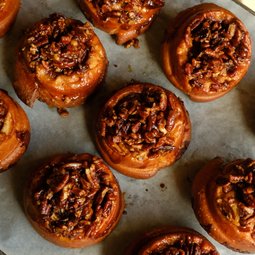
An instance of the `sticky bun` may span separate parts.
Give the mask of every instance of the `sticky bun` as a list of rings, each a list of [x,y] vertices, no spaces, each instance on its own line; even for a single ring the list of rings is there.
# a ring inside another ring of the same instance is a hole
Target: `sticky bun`
[[[16,163],[25,152],[28,146],[30,139],[30,126],[29,121],[26,114],[22,108],[10,97],[6,91],[0,89],[0,172],[7,170],[11,166]]]
[[[251,42],[249,34],[243,23],[231,12],[223,8],[211,3],[205,3],[190,8],[182,12],[170,23],[166,33],[162,48],[163,68],[168,79],[179,89],[188,95],[195,101],[210,101],[222,96],[236,86],[246,73],[250,64],[251,56]]]
[[[3,37],[8,31],[15,20],[17,15],[20,8],[20,0],[0,0],[0,37]]]
[[[59,14],[53,14],[49,17],[38,22],[28,29],[20,43],[15,66],[15,79],[13,84],[16,91],[21,100],[28,105],[32,106],[35,100],[38,99],[51,106],[62,108],[75,106],[83,103],[89,94],[91,94],[101,82],[105,74],[107,68],[108,62],[105,51],[99,39],[94,32],[91,26],[87,23],[84,24],[77,20],[65,17]]]
[[[48,162],[43,165],[33,173],[25,191],[24,202],[25,211],[30,221],[39,234],[49,241],[59,246],[76,248],[83,247],[97,243],[104,239],[111,232],[118,222],[122,214],[124,203],[123,197],[117,181],[109,169],[100,158],[86,153],[78,155],[68,154],[64,154],[56,156]]]
[[[98,28],[112,35],[116,38],[116,43],[121,45],[124,44],[136,44],[136,38],[147,30],[156,16],[164,5],[164,0],[118,0],[114,1],[110,0],[78,0],[80,6],[86,17]]]
[[[182,101],[171,92],[159,86],[146,83],[135,83],[127,86],[116,92],[103,107],[98,117],[96,129],[96,143],[101,154],[108,164],[123,174],[136,178],[148,178],[156,174],[159,169],[170,165],[180,158],[189,144],[191,132],[191,126],[188,114]]]
[[[164,227],[157,229],[152,230],[152,231],[145,234],[139,239],[132,244],[128,250],[125,255],[146,255],[150,254],[157,255],[179,254],[194,255],[201,255],[199,254],[208,255],[219,255],[215,247],[203,236],[197,232],[192,229],[187,228],[183,227],[174,227]]]
[[[193,198],[193,207],[197,218],[204,229],[217,241],[231,249],[241,252],[254,253],[255,251],[255,161],[251,159],[240,159],[227,163],[226,163],[220,158],[216,158],[208,162],[195,177],[192,190]]]

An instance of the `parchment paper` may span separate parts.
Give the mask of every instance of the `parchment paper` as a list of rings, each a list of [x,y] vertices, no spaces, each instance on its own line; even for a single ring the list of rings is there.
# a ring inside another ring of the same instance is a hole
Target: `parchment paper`
[[[17,97],[11,85],[14,52],[17,42],[25,28],[40,19],[54,12],[58,12],[71,17],[85,21],[84,17],[74,0],[23,0],[22,5],[16,22],[9,34],[0,40],[0,87],[8,91],[10,95],[18,101],[27,113],[31,123],[32,131],[31,141],[28,150],[16,166],[10,170],[0,175],[0,249],[8,255],[60,255],[80,254],[93,255],[121,255],[130,242],[143,232],[157,226],[161,226],[166,224],[190,227],[201,233],[214,243],[222,255],[231,255],[238,254],[227,249],[216,242],[204,231],[197,221],[191,207],[190,194],[191,182],[195,174],[203,165],[207,161],[218,155],[223,157],[227,160],[250,157],[255,159],[255,103],[255,89],[254,60],[247,75],[236,88],[222,98],[209,103],[193,103],[188,97],[171,85],[162,71],[160,60],[160,48],[165,28],[169,19],[175,16],[179,11],[205,1],[193,0],[166,0],[165,6],[149,31],[144,35],[140,37],[140,49],[127,49],[116,45],[109,35],[96,29],[97,33],[105,47],[110,62],[105,85],[82,106],[71,109],[68,118],[61,118],[54,109],[38,101],[32,109],[24,105]],[[30,172],[51,155],[59,153],[71,152],[78,153],[87,152],[98,155],[94,145],[93,136],[93,123],[97,112],[102,102],[114,91],[132,80],[131,79],[158,84],[169,89],[182,98],[189,112],[192,123],[192,138],[190,146],[183,156],[176,164],[161,171],[154,177],[148,180],[135,180],[114,172],[125,194],[126,204],[125,212],[118,226],[106,240],[99,244],[92,247],[81,249],[64,249],[51,244],[36,233],[24,215],[22,204],[22,195],[24,184]],[[255,34],[255,17],[230,0],[216,0],[211,1],[232,11],[246,24],[254,41]]]

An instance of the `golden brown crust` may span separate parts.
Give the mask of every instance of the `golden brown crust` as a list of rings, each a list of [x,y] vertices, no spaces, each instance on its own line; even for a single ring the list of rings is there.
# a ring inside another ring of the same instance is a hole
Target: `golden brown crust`
[[[14,22],[18,13],[20,6],[20,0],[0,0],[0,37],[2,37],[7,33],[11,26]]]
[[[163,68],[168,79],[178,88],[188,95],[192,100],[204,102],[213,100],[224,95],[237,85],[246,73],[250,64],[251,54],[251,41],[247,30],[242,22],[231,12],[223,8],[211,3],[206,3],[195,6],[182,12],[170,23],[163,42],[162,51]]]
[[[241,159],[225,164],[221,158],[215,158],[207,163],[203,169],[197,174],[193,183],[192,191],[193,197],[193,208],[197,218],[204,229],[216,240],[231,249],[241,252],[254,253],[255,251],[255,223],[254,214],[255,216],[254,177],[255,161],[250,159]]]
[[[6,91],[0,89],[0,172],[7,170],[11,166],[16,163],[25,152],[28,146],[30,138],[30,126],[29,121],[26,114],[22,108],[10,97],[8,95]]]
[[[99,242],[109,235],[118,222],[122,214],[124,206],[124,200],[117,181],[109,169],[100,158],[86,153],[78,155],[68,154],[63,154],[55,157],[34,172],[27,186],[24,197],[24,205],[27,216],[30,221],[39,234],[49,241],[59,246],[76,248],[88,246]]]
[[[144,234],[141,238],[137,240],[130,246],[125,255],[144,255],[151,254],[155,255],[180,254],[194,254],[215,255],[219,255],[215,247],[203,236],[197,232],[191,229],[183,227],[177,227],[169,226],[156,229]]]
[[[170,165],[179,159],[189,144],[191,133],[191,126],[188,114],[182,101],[171,92],[159,86],[146,83],[136,83],[125,87],[113,95],[104,106],[99,115],[96,128],[96,142],[99,150],[106,162],[115,169],[126,175],[136,178],[149,178],[156,174],[159,169]]]
[[[84,24],[80,21],[65,17],[59,14],[53,14],[48,17],[36,23],[27,31],[22,40],[18,49],[18,53],[15,66],[15,80],[13,85],[20,99],[31,107],[37,98],[49,105],[60,108],[71,107],[82,104],[85,100],[96,88],[102,82],[107,68],[108,62],[105,51],[101,43],[89,24]]]
[[[157,15],[164,4],[164,0],[151,0],[147,1],[135,0],[128,0],[130,1],[123,0],[111,1],[105,0],[101,1],[95,0],[78,0],[80,7],[84,13],[87,18],[92,22],[94,26],[110,34],[115,36],[117,44],[126,44],[133,40],[146,31],[149,27],[154,19]]]

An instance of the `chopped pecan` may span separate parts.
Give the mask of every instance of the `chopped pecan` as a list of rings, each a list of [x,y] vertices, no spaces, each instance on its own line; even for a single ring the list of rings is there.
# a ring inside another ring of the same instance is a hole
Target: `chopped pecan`
[[[125,0],[93,0],[92,2],[94,6],[97,10],[98,14],[103,17],[104,20],[107,20],[109,18],[114,18],[118,19],[119,23],[126,24],[134,22],[136,22],[142,19],[141,13],[143,12],[144,8],[150,9],[154,9],[163,7],[164,3],[164,0],[133,0],[129,1]]]
[[[181,254],[198,255],[202,255],[200,254],[207,255],[214,255],[218,254],[214,251],[212,250],[207,251],[203,251],[203,248],[198,244],[194,242],[193,241],[191,238],[186,238],[185,240],[181,239],[170,245],[169,244],[165,244],[165,247],[160,247],[157,251],[153,251],[149,254],[154,255],[177,255]]]
[[[131,247],[128,251],[127,255],[139,254],[144,255],[191,255],[217,255],[219,254],[214,246],[203,236],[191,229],[179,227],[163,227],[161,228],[155,229],[150,232],[146,233],[137,241]]]
[[[190,27],[190,37],[192,42],[188,52],[188,57],[187,61],[184,65],[184,69],[189,80],[189,84],[193,87],[197,87],[210,86],[206,89],[209,91],[214,91],[225,90],[229,84],[229,76],[233,77],[237,71],[239,65],[244,65],[249,63],[248,49],[249,45],[248,46],[245,38],[247,35],[236,19],[226,20],[216,20],[213,18],[206,17],[198,22],[196,19]]]
[[[120,151],[124,154],[130,152],[131,150],[136,157],[141,157],[140,153],[145,151],[144,157],[146,156],[154,154],[155,156],[173,149],[172,144],[172,140],[168,138],[167,132],[171,130],[172,125],[167,125],[167,123],[172,122],[171,117],[171,106],[168,101],[166,93],[162,90],[152,88],[148,89],[146,88],[140,93],[132,93],[122,98],[110,111],[106,111],[101,121],[101,136],[106,137],[115,144],[115,149]]]
[[[231,164],[225,168],[222,172],[222,176],[218,177],[216,182],[220,189],[219,190],[217,202],[219,208],[222,214],[235,224],[238,226],[254,229],[255,227],[255,186],[254,179],[255,169],[254,160],[248,159],[243,161],[236,164]]]
[[[69,75],[76,71],[82,71],[85,67],[86,59],[90,50],[89,41],[92,35],[92,32],[89,28],[85,29],[83,23],[77,20],[69,19],[59,14],[52,14],[48,19],[44,19],[43,21],[26,32],[26,38],[22,49],[24,57],[28,65],[32,71],[35,71],[38,65],[43,65],[52,75],[63,74]]]

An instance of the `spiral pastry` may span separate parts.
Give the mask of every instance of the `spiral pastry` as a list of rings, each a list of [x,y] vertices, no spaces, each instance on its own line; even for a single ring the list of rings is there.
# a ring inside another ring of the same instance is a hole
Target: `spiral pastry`
[[[132,45],[136,46],[136,38],[147,30],[156,16],[164,5],[164,0],[118,0],[114,1],[104,0],[78,0],[80,7],[84,13],[87,18],[98,28],[112,35],[116,38],[116,43],[121,45],[124,44]]]
[[[62,108],[75,106],[84,102],[88,95],[92,93],[101,82],[105,74],[107,68],[108,62],[105,51],[101,43],[89,24],[84,24],[80,21],[65,17],[59,14],[53,14],[49,17],[38,22],[26,31],[18,49],[18,54],[15,67],[15,76],[14,87],[21,100],[28,105],[32,106],[35,100],[38,99],[51,106]]]
[[[216,249],[205,237],[193,230],[188,228],[180,227],[164,227],[159,229],[155,229],[145,234],[137,241],[133,243],[125,254],[126,255],[168,255],[172,254],[177,255],[203,255],[219,255]]]
[[[221,158],[215,158],[207,163],[203,169],[196,175],[193,185],[193,207],[197,218],[204,229],[216,240],[231,249],[241,252],[254,253],[255,251],[255,165],[255,161],[251,159],[239,159],[225,164]]]
[[[7,170],[11,166],[16,163],[25,152],[28,146],[30,139],[30,126],[29,121],[26,114],[22,108],[8,95],[6,91],[0,89],[0,172]]]
[[[55,157],[35,171],[27,186],[25,193],[24,201],[26,214],[34,227],[44,238],[60,246],[67,247],[83,247],[97,243],[109,235],[118,222],[123,211],[124,201],[117,181],[109,169],[100,158],[85,153],[77,155],[71,154],[63,154]]]
[[[159,86],[146,83],[137,83],[125,87],[113,95],[104,106],[101,111],[98,118],[96,130],[96,141],[100,152],[107,163],[115,169],[126,175],[136,178],[148,178],[156,174],[159,169],[170,165],[180,158],[189,144],[191,131],[191,126],[188,114],[182,101],[169,91]]]
[[[0,0],[0,37],[3,37],[8,31],[15,20],[17,15],[20,8],[20,0]]]
[[[223,8],[211,3],[206,3],[195,6],[180,13],[169,25],[163,44],[162,50],[164,71],[169,80],[178,88],[188,95],[195,101],[210,101],[222,96],[236,86],[246,73],[250,64],[251,56],[251,42],[248,31],[240,20],[231,12]]]

